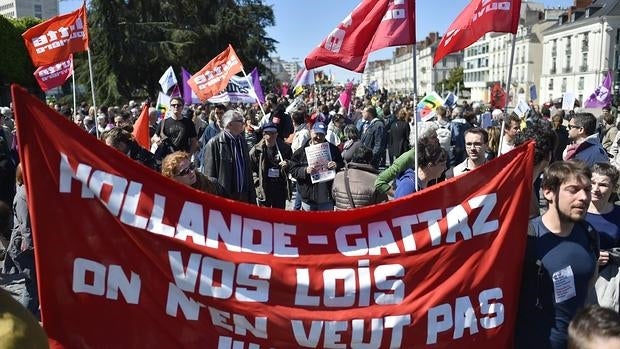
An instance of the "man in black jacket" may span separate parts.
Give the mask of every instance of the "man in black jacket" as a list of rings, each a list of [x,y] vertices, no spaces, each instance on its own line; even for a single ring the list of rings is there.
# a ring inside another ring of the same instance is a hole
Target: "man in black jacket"
[[[302,201],[302,209],[305,211],[332,211],[334,207],[334,201],[331,194],[331,189],[335,173],[344,167],[344,162],[338,148],[325,140],[326,130],[326,126],[321,122],[316,122],[313,127],[310,133],[310,140],[306,143],[304,147],[300,148],[293,154],[291,172],[292,176],[296,179]],[[315,162],[311,160],[309,165],[307,153],[316,151],[322,143],[326,143],[329,150],[330,160],[321,166],[321,161]],[[324,176],[328,178],[329,171],[334,171],[330,179],[320,178]]]
[[[382,120],[377,117],[377,113],[374,107],[370,106],[365,108],[362,114],[362,116],[365,122],[363,128],[361,138],[361,143],[368,148],[372,150],[373,158],[371,164],[374,168],[378,169],[381,162],[385,155],[386,147],[383,141],[384,133],[384,124]]]

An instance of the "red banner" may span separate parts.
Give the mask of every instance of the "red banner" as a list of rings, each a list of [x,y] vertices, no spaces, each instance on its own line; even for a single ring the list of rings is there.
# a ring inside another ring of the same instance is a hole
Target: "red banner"
[[[20,148],[24,167],[34,239],[43,325],[56,348],[329,348],[344,347],[407,348],[428,346],[434,348],[508,348],[514,326],[527,223],[533,160],[533,143],[522,147],[475,170],[399,200],[344,212],[318,212],[282,211],[243,204],[202,193],[158,175],[92,137],[15,85],[12,89]]]
[[[459,15],[449,28],[446,33],[442,38],[437,48],[433,64],[435,64],[448,54],[459,51],[471,45],[488,32],[516,33],[519,22],[521,4],[521,0],[492,1],[486,0],[473,0],[468,5]]]
[[[36,80],[43,91],[47,91],[53,88],[63,85],[73,73],[73,55],[70,54],[68,59],[62,61],[48,66],[40,66],[33,74]]]
[[[190,87],[200,100],[204,101],[224,90],[228,84],[231,77],[242,70],[242,65],[231,44],[222,53],[217,56],[198,72],[190,78],[187,82]]]
[[[88,50],[89,41],[85,5],[79,9],[70,13],[54,17],[29,29],[22,34],[26,47],[35,66],[40,66],[53,64],[67,59],[70,54]]]
[[[392,46],[412,44],[415,40],[414,10],[415,6],[414,0],[364,0],[328,35],[326,39],[305,58],[305,65],[307,70],[331,64],[356,72],[363,72],[369,54],[379,49]]]

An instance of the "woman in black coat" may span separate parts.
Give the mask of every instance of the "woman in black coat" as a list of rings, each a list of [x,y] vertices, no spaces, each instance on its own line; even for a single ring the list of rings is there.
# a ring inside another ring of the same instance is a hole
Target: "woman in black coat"
[[[394,159],[399,157],[403,153],[410,149],[409,140],[410,133],[409,118],[409,112],[405,108],[401,108],[397,115],[397,118],[395,122],[393,122],[390,128],[390,133],[389,144],[388,148],[390,159]]]

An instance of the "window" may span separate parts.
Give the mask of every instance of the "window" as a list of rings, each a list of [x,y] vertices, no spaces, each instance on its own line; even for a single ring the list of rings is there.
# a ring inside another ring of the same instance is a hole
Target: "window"
[[[578,83],[578,90],[582,90],[584,89],[584,85],[585,79],[584,77],[580,77]]]
[[[554,81],[551,77],[549,80],[548,90],[553,90],[554,88]]]
[[[42,5],[40,4],[34,4],[34,16],[37,18],[42,19]]]
[[[561,91],[563,93],[567,92],[566,91],[567,85],[567,78],[563,78],[562,80]]]

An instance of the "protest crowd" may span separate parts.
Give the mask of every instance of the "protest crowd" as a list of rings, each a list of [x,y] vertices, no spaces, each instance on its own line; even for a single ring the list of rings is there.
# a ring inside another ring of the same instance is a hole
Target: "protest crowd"
[[[254,90],[256,102],[195,102],[189,90],[202,91],[199,78],[182,84],[183,96],[177,82],[170,84],[165,72],[160,83],[167,102],[127,99],[127,104],[93,106],[84,100],[77,108],[52,102],[48,106],[86,134],[169,180],[165,183],[198,191],[253,207],[267,207],[283,217],[298,214],[292,211],[344,211],[407,199],[413,194],[458,181],[463,187],[481,175],[483,167],[533,144],[531,202],[519,202],[530,211],[526,245],[519,291],[515,325],[511,331],[515,348],[620,348],[620,139],[618,109],[610,96],[592,96],[602,104],[586,110],[567,108],[552,102],[537,104],[534,100],[511,110],[504,103],[487,105],[480,102],[460,100],[452,93],[430,109],[424,104],[428,96],[402,95],[369,86],[337,85],[304,87],[271,91],[262,97]],[[2,107],[0,123],[0,314],[9,313],[9,320],[0,319],[0,343],[18,343],[15,347],[46,347],[46,337],[38,322],[41,318],[33,235],[26,172],[12,106]],[[239,64],[231,45],[227,63]],[[7,320],[14,329],[3,332]],[[55,217],[61,221],[72,217]]]

